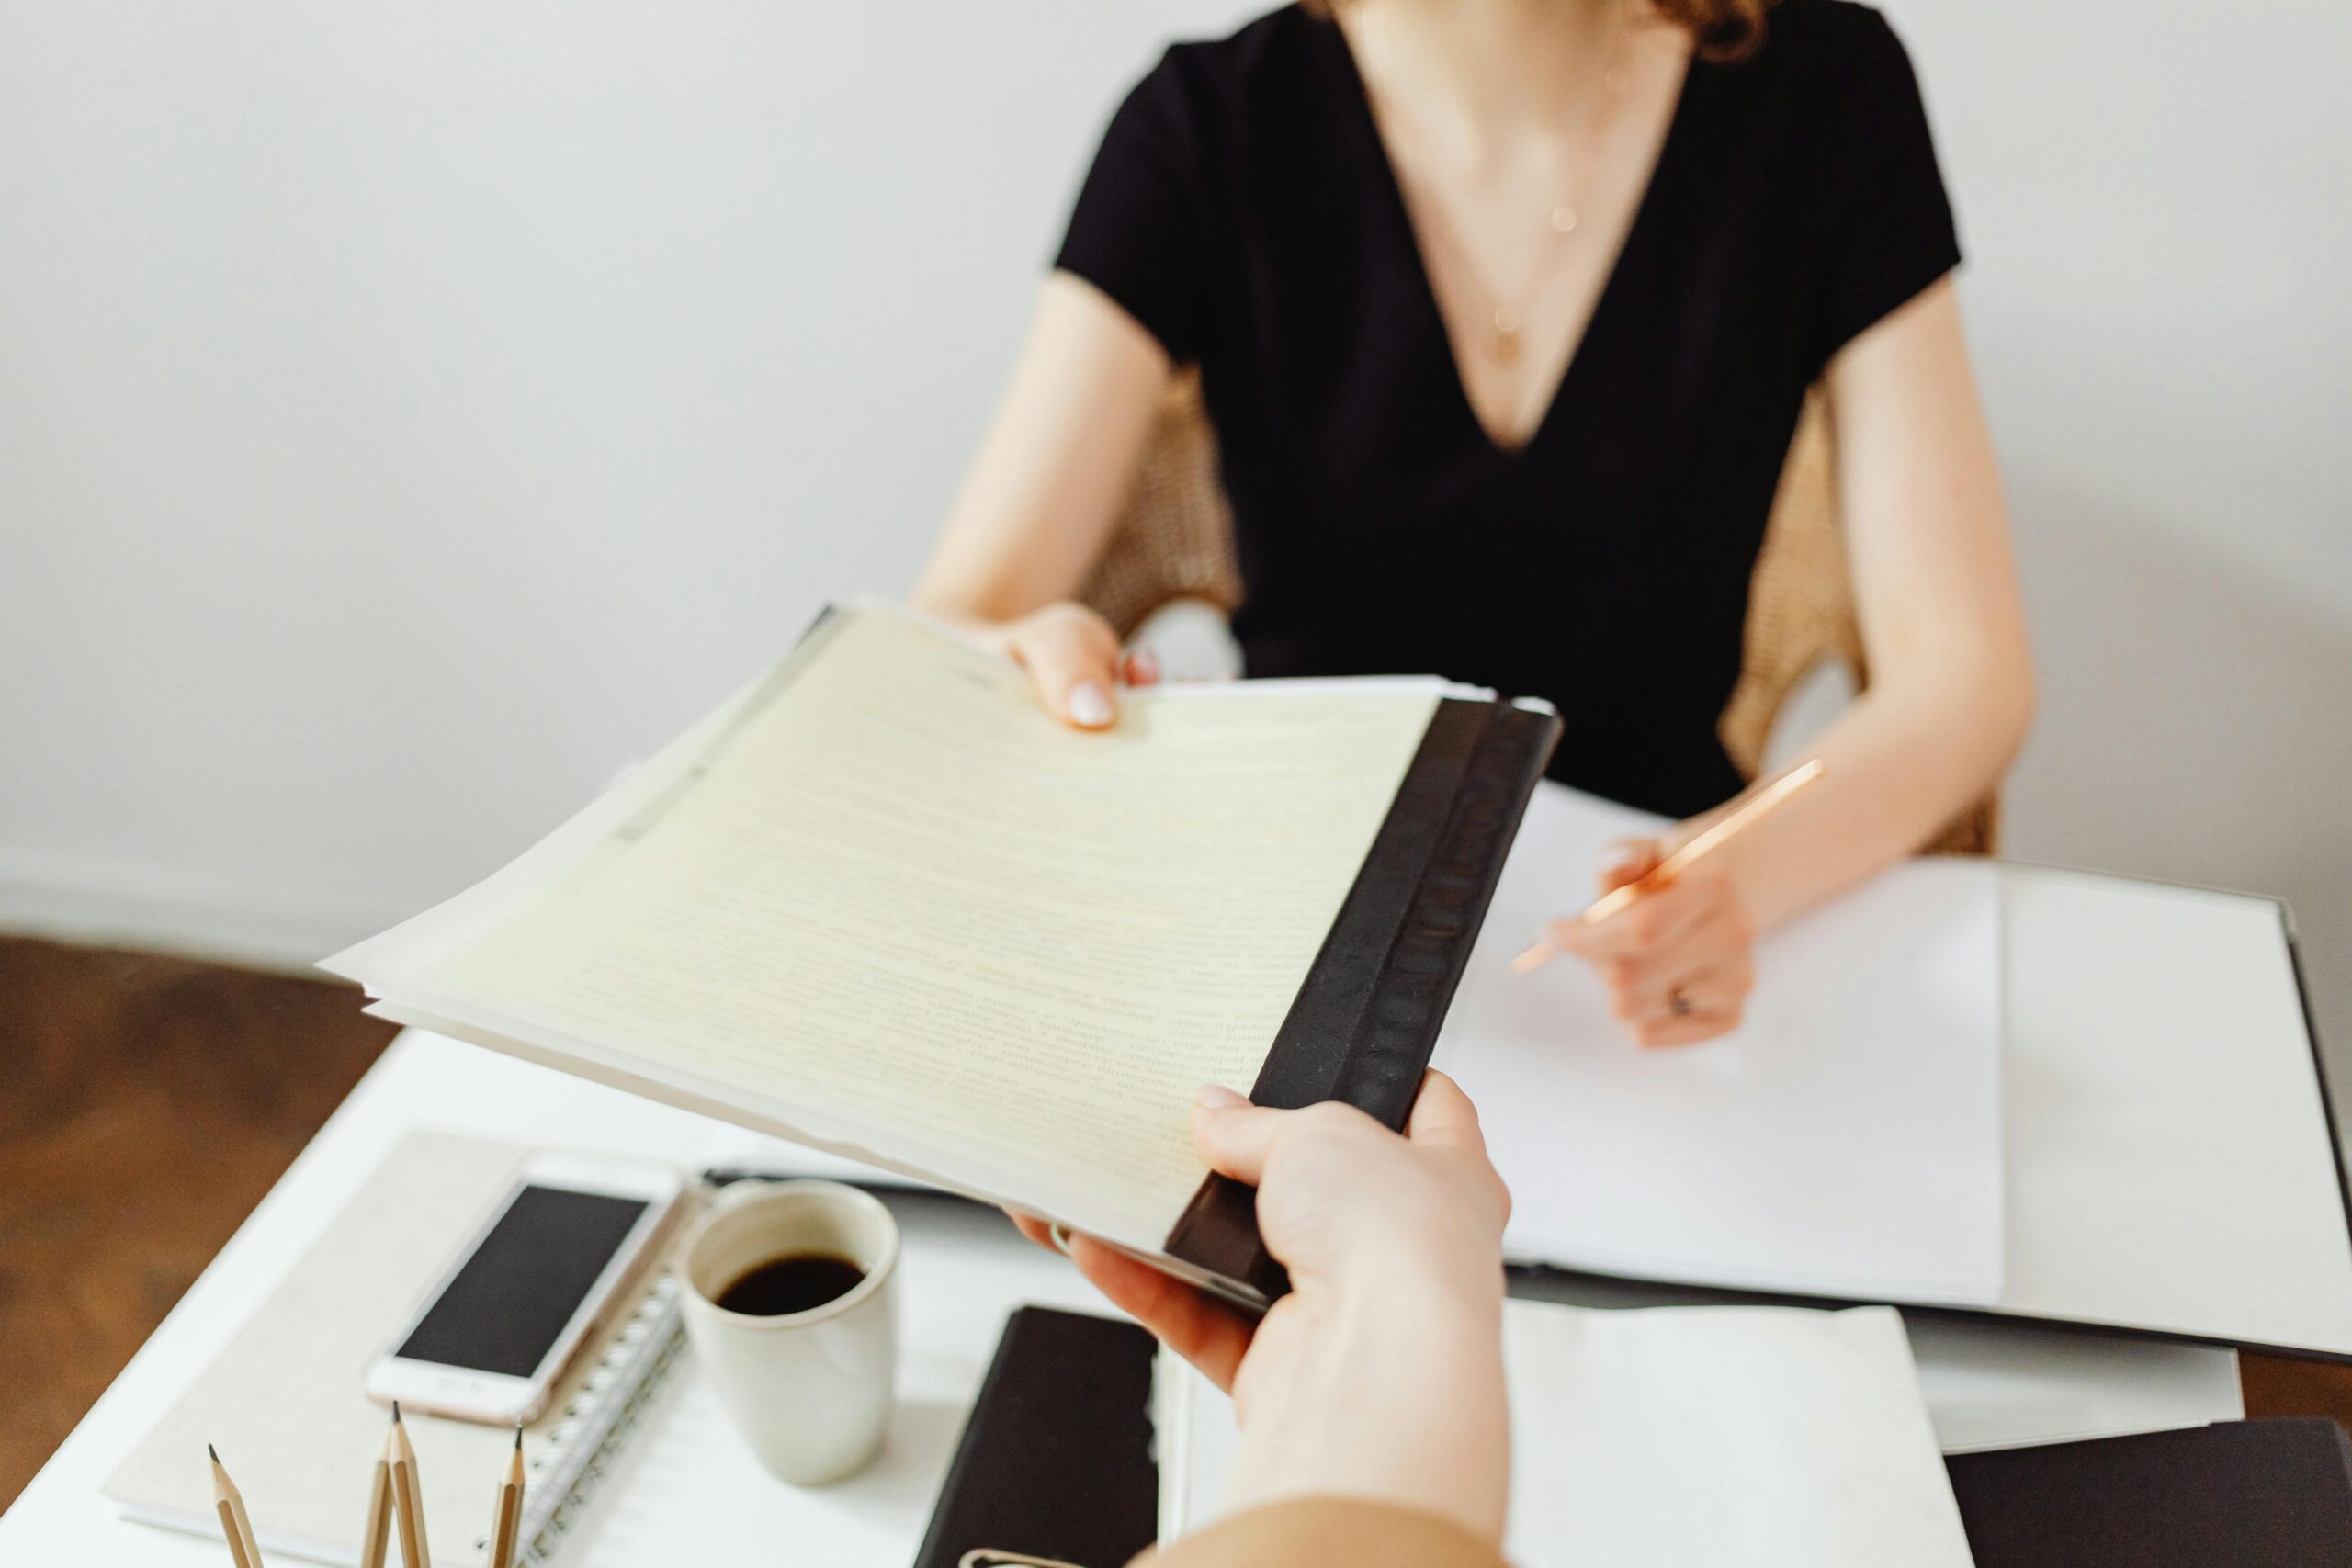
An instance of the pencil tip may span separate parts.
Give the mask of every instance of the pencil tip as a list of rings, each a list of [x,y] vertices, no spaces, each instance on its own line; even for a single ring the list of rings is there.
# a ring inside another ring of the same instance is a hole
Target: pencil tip
[[[523,1425],[518,1421],[515,1427],[514,1438],[514,1450],[519,1452],[523,1443]]]
[[[208,1454],[213,1463],[217,1464],[220,1462],[216,1449],[214,1445],[208,1443]]]
[[[391,1403],[391,1420],[394,1425],[400,1425],[401,1420],[400,1406],[398,1401],[394,1399]]]

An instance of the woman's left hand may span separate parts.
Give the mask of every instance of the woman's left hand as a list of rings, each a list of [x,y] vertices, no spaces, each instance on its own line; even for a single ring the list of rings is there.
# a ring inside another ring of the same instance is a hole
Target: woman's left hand
[[[1739,1023],[1753,984],[1753,925],[1736,886],[1722,864],[1702,859],[1672,880],[1645,892],[1604,920],[1591,924],[1576,916],[1555,922],[1549,933],[1554,946],[1576,953],[1590,963],[1611,994],[1612,1010],[1644,1048],[1691,1043],[1726,1033]],[[1668,847],[1650,839],[1623,841],[1600,870],[1600,888],[1603,894],[1651,874]]]

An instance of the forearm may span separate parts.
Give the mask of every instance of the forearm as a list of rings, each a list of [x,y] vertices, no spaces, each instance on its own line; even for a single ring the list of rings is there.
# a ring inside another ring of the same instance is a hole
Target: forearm
[[[1321,1568],[1342,1563],[1348,1568],[1506,1568],[1493,1540],[1469,1532],[1455,1521],[1420,1510],[1351,1498],[1305,1497],[1248,1508],[1135,1560],[1136,1568]]]
[[[1300,1364],[1272,1389],[1251,1388],[1246,1366],[1236,1390],[1243,1422],[1232,1499],[1235,1507],[1308,1496],[1366,1497],[1441,1515],[1489,1541],[1500,1541],[1508,1498],[1510,1438],[1500,1343],[1500,1282],[1491,1298],[1451,1299],[1430,1305],[1390,1300],[1356,1303],[1350,1320],[1276,1325],[1273,1331],[1300,1335]]]
[[[1870,686],[1812,749],[1828,764],[1826,776],[1725,848],[1728,869],[1751,924],[1767,929],[1915,852],[1997,781],[2023,739],[2033,704],[2030,656],[1995,457],[1966,360],[1954,288],[1947,278],[1859,337],[1834,359],[1826,375],[1838,454],[1838,488],[1859,621],[1870,667]]]
[[[985,437],[911,599],[918,609],[967,625],[1001,625],[1076,593],[1106,542],[1133,478],[1170,368],[1157,342],[1090,285],[1057,272],[1043,286],[1030,333],[992,425]]]
[[[1875,682],[1807,751],[1828,763],[1823,779],[1725,846],[1730,872],[1750,919],[1759,931],[1772,927],[1916,852],[1998,781],[2023,739],[2031,711],[2030,677],[2019,649],[1988,651],[1940,670]]]

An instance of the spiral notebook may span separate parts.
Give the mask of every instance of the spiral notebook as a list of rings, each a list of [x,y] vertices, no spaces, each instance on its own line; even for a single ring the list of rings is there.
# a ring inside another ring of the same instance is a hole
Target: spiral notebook
[[[363,1372],[438,1277],[450,1253],[505,1191],[529,1148],[431,1131],[409,1134],[107,1483],[104,1492],[125,1517],[217,1537],[205,1452],[214,1443],[238,1480],[264,1551],[329,1564],[356,1565],[373,1464],[383,1443],[388,1413],[362,1392]],[[526,1486],[521,1562],[545,1564],[684,1349],[680,1308],[670,1275],[657,1269],[628,1288],[633,1304],[586,1347],[563,1376],[547,1414],[526,1429]],[[485,1563],[494,1488],[512,1445],[511,1430],[410,1413],[404,1417],[419,1459],[432,1560],[440,1568],[477,1568]]]

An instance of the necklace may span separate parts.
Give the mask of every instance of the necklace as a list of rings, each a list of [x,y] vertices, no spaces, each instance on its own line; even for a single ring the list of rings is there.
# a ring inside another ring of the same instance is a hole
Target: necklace
[[[1488,332],[1480,334],[1479,346],[1492,359],[1509,366],[1521,356],[1525,309],[1558,250],[1582,222],[1577,203],[1589,189],[1589,172],[1600,160],[1600,153],[1627,85],[1625,57],[1633,30],[1631,19],[1632,0],[1611,6],[1612,22],[1605,62],[1585,130],[1582,156],[1570,158],[1564,191],[1548,210],[1539,248],[1518,288],[1507,292],[1495,288],[1447,223],[1440,202],[1430,201],[1432,231],[1453,252],[1464,271],[1488,300]],[[1375,74],[1385,81],[1390,52],[1380,12],[1368,14],[1367,41],[1378,63]],[[1385,95],[1392,118],[1401,119],[1410,140],[1425,146],[1430,139],[1410,110],[1392,95]],[[1427,159],[1416,146],[1406,162],[1426,166]]]

